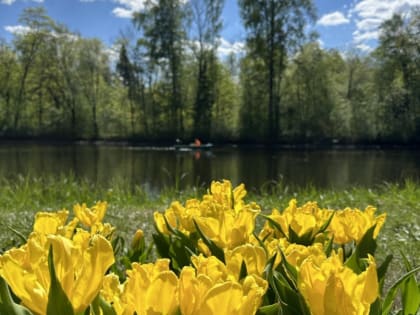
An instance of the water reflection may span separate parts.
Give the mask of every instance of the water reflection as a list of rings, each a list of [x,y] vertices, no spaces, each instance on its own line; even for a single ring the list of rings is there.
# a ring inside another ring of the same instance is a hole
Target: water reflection
[[[107,185],[116,180],[123,180],[131,185],[142,185],[152,191],[158,191],[163,188],[176,185],[180,188],[193,185],[207,185],[213,179],[227,178],[236,184],[244,181],[249,189],[258,187],[271,181],[283,180],[287,185],[304,186],[311,184],[317,187],[333,187],[344,188],[353,185],[371,186],[385,181],[398,183],[408,177],[416,179],[420,179],[420,151],[412,150],[276,150],[220,148],[209,151],[192,151],[184,152],[151,148],[147,149],[136,147],[75,145],[26,145],[0,145],[0,176],[12,177],[18,174],[40,176],[72,172],[77,178],[86,178],[100,185]]]

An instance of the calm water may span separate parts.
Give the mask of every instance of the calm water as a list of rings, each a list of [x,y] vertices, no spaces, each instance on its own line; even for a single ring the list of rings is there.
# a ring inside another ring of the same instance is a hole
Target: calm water
[[[108,185],[113,181],[123,180],[132,185],[141,185],[149,191],[158,191],[164,187],[172,187],[177,183],[180,188],[190,185],[207,185],[213,179],[230,179],[235,185],[243,181],[249,190],[274,181],[282,180],[288,186],[305,186],[309,184],[322,188],[335,187],[341,188],[353,185],[370,186],[384,182],[402,182],[406,178],[420,179],[420,150],[283,150],[220,148],[204,152],[182,152],[166,149],[113,146],[69,145],[35,145],[31,144],[11,145],[2,144],[0,148],[0,176],[13,177],[17,174],[38,176],[73,173],[77,178],[86,178],[100,185]]]

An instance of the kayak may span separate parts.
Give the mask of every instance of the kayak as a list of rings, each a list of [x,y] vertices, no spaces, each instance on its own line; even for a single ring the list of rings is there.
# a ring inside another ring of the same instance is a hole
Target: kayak
[[[212,148],[213,146],[213,144],[209,143],[199,145],[193,144],[195,143],[191,143],[189,144],[176,144],[173,146],[175,150],[189,150],[187,151],[194,150],[208,150]]]

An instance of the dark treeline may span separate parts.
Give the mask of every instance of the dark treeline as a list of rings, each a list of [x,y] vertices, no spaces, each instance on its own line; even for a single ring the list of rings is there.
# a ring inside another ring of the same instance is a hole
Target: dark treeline
[[[222,23],[223,0],[163,0],[146,2],[145,10],[134,15],[132,36],[124,35],[114,44],[120,52],[115,61],[110,58],[109,49],[98,39],[83,38],[49,17],[42,7],[26,9],[19,20],[29,31],[16,35],[11,43],[0,41],[0,138],[123,139],[142,141],[174,141],[175,137],[186,141],[198,137],[205,141],[236,142],[325,143],[412,143],[420,141],[420,9],[416,8],[406,15],[395,15],[381,25],[378,45],[370,55],[321,49],[315,36],[305,34],[306,24],[315,20],[315,11],[311,0],[273,0],[267,1],[239,0],[240,13],[246,30],[246,42],[242,53],[221,57],[218,53]]]

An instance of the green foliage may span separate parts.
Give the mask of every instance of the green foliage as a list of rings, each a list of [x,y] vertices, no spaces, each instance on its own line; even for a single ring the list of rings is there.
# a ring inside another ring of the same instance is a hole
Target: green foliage
[[[48,262],[50,277],[50,286],[48,296],[48,303],[46,313],[46,315],[54,315],[58,314],[69,315],[74,315],[73,307],[72,307],[71,303],[63,289],[56,275],[54,264],[53,251],[52,246],[50,246],[48,258]]]
[[[0,276],[0,314],[17,315],[32,315],[32,314],[29,310],[13,301],[12,297],[7,284],[4,279]]]
[[[21,24],[31,28],[30,32],[15,35],[13,42],[0,42],[0,137],[27,137],[81,139],[121,139],[174,142],[177,137],[188,142],[198,136],[205,141],[284,142],[364,143],[377,142],[412,143],[420,140],[420,100],[419,39],[420,9],[413,9],[408,16],[395,15],[380,27],[379,46],[368,56],[356,51],[341,52],[321,48],[312,36],[306,40],[304,35],[305,23],[314,17],[313,2],[308,0],[292,1],[240,1],[241,16],[247,33],[247,40],[242,52],[221,56],[218,51],[219,35],[223,25],[220,18],[224,0],[196,0],[185,3],[179,0],[146,1],[145,9],[135,14],[133,34],[136,38],[130,40],[128,36],[118,39],[119,59],[115,64],[110,57],[109,49],[97,39],[87,39],[69,31],[66,26],[51,19],[42,8],[28,8],[21,13]]]

